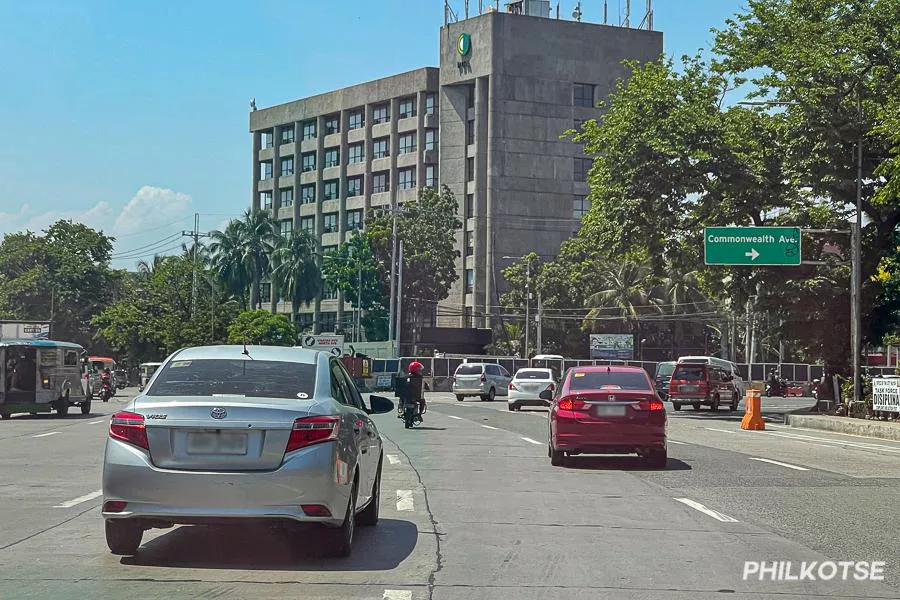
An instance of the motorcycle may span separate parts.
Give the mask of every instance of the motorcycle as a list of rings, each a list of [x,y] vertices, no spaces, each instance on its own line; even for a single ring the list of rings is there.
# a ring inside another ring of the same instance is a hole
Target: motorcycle
[[[409,401],[405,400],[398,403],[398,417],[404,421],[404,425],[406,429],[412,428],[416,425],[421,424],[423,421],[422,415],[424,411],[420,413],[418,407],[418,403],[414,401]]]
[[[788,384],[787,380],[783,378],[778,378],[773,382],[771,381],[766,384],[766,396],[771,397],[776,396],[783,397],[787,397]]]
[[[100,393],[100,398],[104,403],[108,401],[114,395],[110,381],[107,379],[103,379],[102,381]]]

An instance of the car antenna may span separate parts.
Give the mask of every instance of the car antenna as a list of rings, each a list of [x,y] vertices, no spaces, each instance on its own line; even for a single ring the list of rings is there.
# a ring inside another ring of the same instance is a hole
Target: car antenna
[[[250,354],[247,348],[247,332],[244,332],[243,343],[243,349],[242,354],[246,356],[252,360],[252,356],[250,356]]]

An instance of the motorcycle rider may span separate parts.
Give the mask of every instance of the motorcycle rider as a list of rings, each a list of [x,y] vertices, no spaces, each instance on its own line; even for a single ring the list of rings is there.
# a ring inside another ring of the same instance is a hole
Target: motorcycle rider
[[[109,368],[105,368],[101,375],[101,383],[105,393],[109,396],[112,396],[112,392],[111,373]]]
[[[773,368],[770,372],[770,374],[767,382],[769,387],[769,391],[770,395],[775,396],[780,395],[780,381],[776,369]]]
[[[414,393],[413,400],[417,402],[419,415],[421,417],[425,410],[424,386],[423,375],[424,366],[419,361],[414,361],[409,365],[408,369],[411,386],[411,391]]]

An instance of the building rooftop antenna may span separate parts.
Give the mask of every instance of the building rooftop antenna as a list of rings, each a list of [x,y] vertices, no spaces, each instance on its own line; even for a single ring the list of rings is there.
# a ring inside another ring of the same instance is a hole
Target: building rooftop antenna
[[[582,14],[581,5],[581,1],[577,2],[577,3],[572,15],[575,20],[579,22],[581,21]]]
[[[604,0],[604,6],[603,21],[604,25],[608,25],[608,0]]]
[[[653,30],[653,19],[652,0],[646,0],[646,11],[644,17],[641,22],[638,28],[643,30],[645,22],[647,26],[646,28],[649,32]]]

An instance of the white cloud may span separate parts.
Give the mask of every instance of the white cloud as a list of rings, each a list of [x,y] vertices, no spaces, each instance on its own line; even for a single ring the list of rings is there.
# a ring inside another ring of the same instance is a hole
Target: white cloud
[[[188,214],[191,207],[192,199],[190,195],[167,189],[151,186],[143,186],[137,193],[124,207],[116,219],[113,228],[114,234],[123,235],[130,235],[158,227],[164,226]]]

